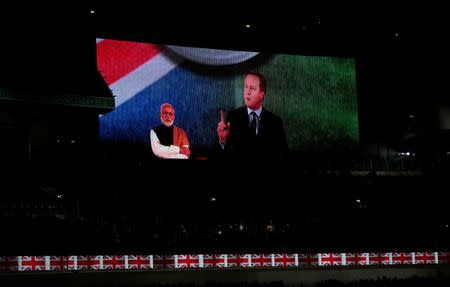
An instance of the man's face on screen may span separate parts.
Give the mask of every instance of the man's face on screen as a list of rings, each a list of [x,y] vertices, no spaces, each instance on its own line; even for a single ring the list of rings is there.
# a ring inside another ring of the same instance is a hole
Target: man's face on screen
[[[247,107],[253,110],[255,110],[259,109],[262,105],[263,100],[264,96],[264,92],[260,90],[260,81],[258,77],[254,75],[247,75],[245,79],[244,88],[244,100]]]
[[[164,106],[161,112],[161,120],[162,124],[168,127],[169,127],[172,125],[173,125],[175,117],[175,113],[174,109],[169,106]]]

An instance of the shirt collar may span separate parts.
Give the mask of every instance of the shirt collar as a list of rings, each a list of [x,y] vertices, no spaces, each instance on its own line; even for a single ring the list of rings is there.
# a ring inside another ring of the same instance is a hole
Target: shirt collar
[[[262,105],[259,109],[255,110],[253,110],[247,107],[247,112],[249,116],[251,112],[255,112],[257,115],[259,119],[262,111]]]

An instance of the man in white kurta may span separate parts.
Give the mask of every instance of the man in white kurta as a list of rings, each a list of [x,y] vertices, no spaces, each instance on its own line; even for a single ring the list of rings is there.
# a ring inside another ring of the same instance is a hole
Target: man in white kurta
[[[189,142],[186,134],[184,130],[174,125],[175,115],[175,111],[172,105],[165,103],[160,108],[161,125],[152,129],[150,133],[151,148],[155,156],[159,158],[188,159],[190,156]]]

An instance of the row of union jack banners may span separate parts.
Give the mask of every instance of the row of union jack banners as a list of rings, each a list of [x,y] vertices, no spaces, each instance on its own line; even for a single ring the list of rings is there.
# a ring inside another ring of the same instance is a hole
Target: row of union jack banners
[[[107,270],[153,270],[176,269],[219,268],[257,268],[323,266],[352,266],[383,265],[407,265],[430,264],[450,264],[450,252],[402,252],[398,253],[390,252],[388,253],[345,253],[291,254],[200,254],[178,255],[114,255],[64,256],[0,256],[0,272],[35,271],[53,271],[76,270],[86,271]]]

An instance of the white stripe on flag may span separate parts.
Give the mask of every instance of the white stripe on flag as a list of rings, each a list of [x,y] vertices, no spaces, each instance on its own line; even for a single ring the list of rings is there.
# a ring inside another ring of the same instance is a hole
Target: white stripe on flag
[[[128,260],[128,255],[124,255],[125,267],[123,268],[128,269],[129,269]]]
[[[435,260],[435,264],[438,264],[439,262],[438,252],[433,252],[434,254]]]
[[[44,256],[45,264],[45,270],[50,270],[50,256]]]
[[[224,256],[224,266],[225,268],[228,267],[227,256],[227,254],[222,255]]]
[[[369,253],[365,253],[366,259],[366,265],[369,265],[370,263],[370,257]]]
[[[295,266],[299,266],[298,255],[299,254],[294,254],[294,264]]]
[[[178,263],[178,255],[174,255],[174,262],[175,268],[179,268]]]
[[[151,269],[155,268],[154,267],[153,255],[149,255],[149,264]]]
[[[415,252],[411,252],[412,262],[413,266],[414,265],[416,264],[415,257]]]
[[[160,53],[136,69],[112,84],[110,87],[115,96],[116,107],[128,100],[147,87],[157,81],[177,66],[182,60],[182,58],[171,53],[169,58],[167,55],[169,52],[165,51]]]
[[[388,263],[389,261],[389,265],[393,265],[393,262],[392,253],[387,253],[389,259]]]
[[[74,265],[73,263],[74,267],[74,270],[77,270],[78,269],[77,262],[77,256],[73,256]]]
[[[346,258],[346,253],[341,253],[341,263],[344,267],[345,266],[347,265]]]
[[[275,265],[275,255],[273,254],[271,254],[271,266],[274,267]]]
[[[248,267],[253,267],[252,264],[252,255],[251,254],[247,254],[248,258]],[[265,256],[263,255],[262,255],[263,257]]]
[[[23,271],[22,268],[22,256],[18,256],[18,271]]]
[[[103,255],[99,255],[99,261],[100,269],[104,269],[103,266],[104,268],[103,261]]]
[[[203,255],[201,254],[199,255],[198,256],[199,264],[199,268],[203,268],[204,266]]]
[[[322,257],[320,252],[318,255],[318,266],[322,266]]]

